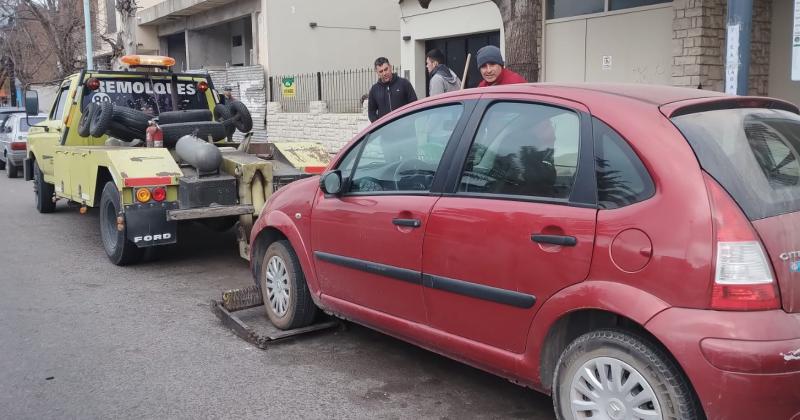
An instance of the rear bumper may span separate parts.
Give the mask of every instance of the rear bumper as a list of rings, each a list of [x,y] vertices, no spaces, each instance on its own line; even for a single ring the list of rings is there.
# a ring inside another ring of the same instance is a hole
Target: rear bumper
[[[751,419],[755,418],[786,419],[800,418],[800,314],[788,314],[782,310],[751,312],[732,312],[671,308],[659,314],[646,324],[646,328],[660,340],[677,360],[689,378],[709,419]]]
[[[26,153],[25,149],[20,151],[8,151],[6,155],[6,160],[12,162],[16,166],[21,166],[26,158]]]

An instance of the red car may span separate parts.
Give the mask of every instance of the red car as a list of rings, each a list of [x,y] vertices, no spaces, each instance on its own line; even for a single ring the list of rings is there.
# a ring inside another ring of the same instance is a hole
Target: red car
[[[252,272],[263,293],[267,314],[280,329],[309,325],[318,309],[381,331],[553,396],[556,415],[561,419],[800,419],[800,118],[797,107],[784,101],[757,97],[733,97],[707,91],[643,85],[566,85],[530,84],[468,90],[417,101],[377,121],[344,147],[322,176],[294,182],[273,194],[252,232]]]

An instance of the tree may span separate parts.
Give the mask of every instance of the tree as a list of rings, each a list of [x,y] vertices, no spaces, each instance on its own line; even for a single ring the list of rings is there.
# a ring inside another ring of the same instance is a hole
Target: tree
[[[529,81],[538,81],[539,71],[538,49],[536,43],[537,35],[541,30],[541,0],[492,0],[499,8],[503,24],[505,45],[505,59],[507,67],[519,73]],[[421,7],[427,9],[432,0],[418,0]]]

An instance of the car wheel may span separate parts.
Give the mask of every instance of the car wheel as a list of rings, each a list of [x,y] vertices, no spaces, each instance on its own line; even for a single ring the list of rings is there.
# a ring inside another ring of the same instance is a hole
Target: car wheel
[[[144,132],[147,128],[152,117],[141,111],[127,107],[119,106],[114,106],[113,108],[112,119],[120,125],[124,126],[133,130]]]
[[[252,130],[253,124],[252,118],[250,113],[245,104],[239,101],[233,101],[228,105],[231,113],[234,124],[238,130],[244,133],[250,132]]]
[[[212,121],[212,116],[211,111],[207,109],[196,109],[192,110],[169,111],[160,113],[158,117],[159,124],[168,124],[188,122],[193,122]]]
[[[10,178],[17,178],[18,174],[18,171],[19,167],[14,164],[11,160],[7,158],[6,167],[7,177]]]
[[[117,218],[120,213],[120,196],[116,185],[112,182],[107,182],[103,189],[100,204],[100,227],[102,243],[107,254],[112,263],[120,266],[134,264],[142,259],[144,250],[127,239],[126,229],[118,230],[117,225]]]
[[[78,134],[82,137],[86,137],[90,136],[91,123],[93,116],[100,109],[100,105],[96,103],[91,103],[84,109],[79,121],[77,130]]]
[[[44,176],[38,164],[38,162],[34,161],[34,182],[33,184],[37,211],[40,213],[52,213],[55,209],[56,205],[53,201],[54,193],[54,185],[44,181]]]
[[[272,243],[268,248],[265,254],[260,268],[259,281],[267,314],[272,323],[278,328],[284,330],[303,327],[312,324],[317,309],[311,298],[299,261],[289,242],[284,240]]]
[[[582,335],[569,344],[560,357],[554,374],[553,397],[555,412],[558,419],[625,419],[632,418],[665,419],[685,419],[689,420],[701,418],[689,383],[677,366],[664,351],[647,340],[625,331],[613,329],[604,329]]]
[[[100,137],[105,134],[109,127],[112,120],[114,105],[110,102],[102,102],[98,111],[97,111],[92,115],[90,129],[90,135],[94,137]]]

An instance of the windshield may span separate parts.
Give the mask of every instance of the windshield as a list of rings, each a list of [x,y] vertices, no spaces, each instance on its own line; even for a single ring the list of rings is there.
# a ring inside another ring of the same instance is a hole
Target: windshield
[[[161,112],[171,111],[175,110],[172,104],[172,85],[170,80],[160,79],[151,80],[145,77],[139,78],[100,78],[100,87],[94,91],[83,88],[82,110],[90,103],[111,102],[115,105],[131,108],[144,112],[149,115],[157,115]],[[176,81],[177,110],[202,109],[208,109],[205,93],[199,91],[196,86],[197,82],[191,81]]]
[[[692,147],[703,169],[719,182],[740,206],[750,220],[761,219],[800,210],[800,116],[787,111],[755,108],[708,111],[679,116],[672,119]]]
[[[19,127],[19,132],[28,132],[30,127],[40,123],[44,121],[47,117],[28,117],[26,122],[26,118],[20,118]]]

